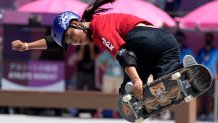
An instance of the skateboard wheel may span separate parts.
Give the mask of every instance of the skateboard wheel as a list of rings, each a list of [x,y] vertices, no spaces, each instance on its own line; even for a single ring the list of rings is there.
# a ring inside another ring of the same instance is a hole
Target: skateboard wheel
[[[123,101],[126,102],[130,101],[132,97],[130,96],[132,95],[128,94],[123,97]]]
[[[144,119],[145,118],[140,117],[140,118],[135,120],[135,123],[142,123]]]
[[[194,98],[190,95],[184,98],[185,102],[188,102],[192,100]]]
[[[174,80],[176,80],[180,78],[181,76],[182,75],[178,72],[177,72],[173,74],[172,74],[171,78]]]

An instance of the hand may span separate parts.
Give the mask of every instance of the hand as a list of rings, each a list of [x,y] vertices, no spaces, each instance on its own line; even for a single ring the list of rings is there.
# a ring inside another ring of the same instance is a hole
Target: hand
[[[135,81],[133,82],[134,92],[135,96],[140,99],[143,99],[143,89],[142,85],[143,87],[143,82],[140,80]]]
[[[26,49],[26,47],[25,43],[19,40],[16,40],[12,42],[12,50],[23,51],[27,50]]]

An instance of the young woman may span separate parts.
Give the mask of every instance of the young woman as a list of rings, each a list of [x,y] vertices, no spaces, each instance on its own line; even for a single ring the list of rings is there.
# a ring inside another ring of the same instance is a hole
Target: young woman
[[[47,36],[42,39],[28,43],[17,40],[12,42],[12,49],[14,50],[23,51],[31,49],[47,49],[66,48],[67,44],[76,45],[84,45],[90,42],[94,42],[98,46],[103,49],[108,51],[112,56],[116,58],[124,70],[125,71],[124,78],[123,82],[120,88],[120,94],[125,94],[125,86],[127,82],[132,81],[134,86],[134,91],[135,95],[139,98],[143,98],[143,92],[142,88],[143,84],[146,84],[148,76],[151,74],[153,75],[154,79],[158,78],[177,69],[181,67],[180,62],[180,55],[178,45],[176,40],[171,33],[164,29],[156,28],[150,23],[145,20],[140,18],[133,15],[118,13],[109,14],[101,15],[97,13],[103,12],[109,10],[107,9],[98,8],[102,5],[110,2],[114,2],[116,0],[96,0],[93,4],[89,5],[89,6],[84,12],[81,19],[76,13],[70,12],[65,12],[61,13],[56,17],[52,26],[51,32],[51,36]],[[129,113],[127,110],[127,114]]]

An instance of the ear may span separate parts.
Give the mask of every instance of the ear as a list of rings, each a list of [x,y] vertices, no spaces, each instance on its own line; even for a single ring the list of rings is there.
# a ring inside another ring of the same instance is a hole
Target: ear
[[[76,26],[79,26],[79,22],[77,21],[72,21],[71,23]]]

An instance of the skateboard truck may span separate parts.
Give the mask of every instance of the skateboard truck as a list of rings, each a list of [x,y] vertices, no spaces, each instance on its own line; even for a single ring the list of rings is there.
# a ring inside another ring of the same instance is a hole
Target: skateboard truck
[[[182,75],[178,72],[177,72],[173,74],[172,75],[171,77],[174,81],[175,79],[178,83],[182,92],[183,92],[185,96],[184,101],[187,102],[191,101],[193,97],[192,95],[188,95],[187,92],[187,88],[191,87],[190,83],[189,85],[189,80],[182,81],[179,79],[181,76]]]
[[[137,120],[136,119],[136,123],[139,123],[144,119],[140,117],[139,119],[138,115],[138,111],[143,108],[143,105],[138,102],[136,102],[132,104],[131,105],[130,101],[132,98],[130,94],[128,94],[123,97],[123,102],[127,103],[128,105],[131,109],[133,113]]]

